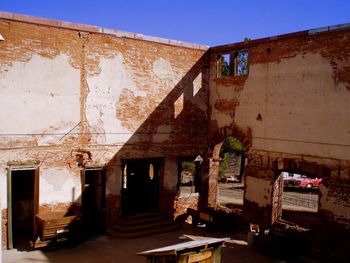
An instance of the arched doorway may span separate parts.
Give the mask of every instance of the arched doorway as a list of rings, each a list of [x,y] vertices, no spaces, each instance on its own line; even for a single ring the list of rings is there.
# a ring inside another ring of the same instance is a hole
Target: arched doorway
[[[223,208],[228,209],[232,209],[238,206],[243,205],[244,185],[244,179],[245,153],[245,149],[241,142],[237,138],[230,136],[223,143],[220,150],[220,161],[218,174],[217,191],[217,205]]]
[[[220,165],[223,159],[219,156],[225,153],[225,150],[221,153],[221,149],[227,149],[225,144],[224,148],[223,146],[226,140],[231,137],[238,141],[244,151],[237,151],[240,152],[244,152],[244,159],[242,156],[241,160],[243,161],[247,158],[249,150],[251,146],[251,140],[252,136],[250,128],[243,129],[233,125],[220,128],[211,138],[209,141],[208,164],[203,166],[204,168],[204,176],[205,188],[202,192],[202,202],[207,204],[207,206],[212,207],[216,207],[218,202],[218,185],[219,179]],[[241,184],[245,183],[243,177],[243,170],[242,173],[237,177]],[[243,189],[240,189],[242,193],[243,196]],[[241,168],[245,166],[241,164]]]

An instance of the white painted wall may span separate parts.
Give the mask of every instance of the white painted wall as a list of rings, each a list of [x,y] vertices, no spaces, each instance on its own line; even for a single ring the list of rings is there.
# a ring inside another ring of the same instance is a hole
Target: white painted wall
[[[40,169],[39,194],[39,204],[53,204],[57,203],[81,201],[81,193],[82,195],[81,186],[81,178],[79,172],[78,174],[74,173],[71,169],[59,167],[52,167],[48,168],[44,168]]]
[[[1,100],[0,109],[0,133],[7,134],[26,134],[65,133],[79,123],[80,119],[80,71],[72,67],[69,63],[69,58],[66,54],[62,54],[52,59],[46,58],[34,54],[28,62],[14,62],[11,68],[6,72],[0,73],[0,96]],[[39,145],[46,145],[49,143],[57,143],[61,136],[42,135],[44,136],[37,137]],[[0,140],[6,140],[3,136]]]
[[[121,142],[120,143],[127,141],[132,135],[131,131],[122,126],[121,122],[116,117],[116,109],[121,93],[124,88],[134,91],[138,90],[132,78],[132,72],[123,62],[123,58],[122,54],[118,54],[113,58],[101,58],[99,65],[101,72],[100,74],[87,77],[87,81],[89,89],[89,93],[86,100],[86,117],[89,123],[91,132],[101,133],[100,135],[96,135],[95,138],[96,143],[105,144]]]

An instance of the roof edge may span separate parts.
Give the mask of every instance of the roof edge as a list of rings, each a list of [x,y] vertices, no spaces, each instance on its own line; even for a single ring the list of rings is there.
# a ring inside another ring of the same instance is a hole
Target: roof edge
[[[12,20],[13,21],[23,22],[40,25],[54,27],[87,32],[111,35],[122,38],[126,38],[140,40],[168,45],[193,49],[208,50],[210,46],[203,45],[180,41],[158,37],[145,35],[141,34],[113,29],[104,28],[102,27],[89,25],[70,22],[50,19],[8,12],[0,11],[0,19]]]
[[[219,52],[222,50],[230,48],[239,48],[243,47],[247,45],[253,45],[265,42],[272,41],[280,40],[294,37],[321,34],[333,31],[350,30],[350,23],[343,23],[345,24],[340,24],[336,25],[317,28],[306,30],[289,33],[278,35],[250,40],[251,39],[246,39],[243,41],[230,44],[222,45],[211,47],[211,51],[212,50]]]

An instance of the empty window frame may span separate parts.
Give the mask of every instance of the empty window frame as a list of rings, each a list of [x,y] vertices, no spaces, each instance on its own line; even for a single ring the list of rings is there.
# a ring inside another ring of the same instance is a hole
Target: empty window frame
[[[217,75],[219,78],[224,77],[232,76],[234,77],[239,76],[243,76],[248,74],[248,66],[249,54],[248,50],[238,50],[240,51],[236,51],[228,53],[221,54],[217,56]]]
[[[231,67],[229,66],[232,64],[231,61],[231,54],[227,53],[229,54],[224,54],[218,55],[217,62],[217,73],[218,77],[226,77],[231,75],[230,72]]]

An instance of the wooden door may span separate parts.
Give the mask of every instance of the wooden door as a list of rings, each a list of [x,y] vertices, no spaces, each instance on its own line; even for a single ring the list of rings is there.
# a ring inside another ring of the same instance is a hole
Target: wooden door
[[[283,184],[283,178],[282,173],[276,180],[273,185],[272,198],[272,211],[271,224],[273,224],[282,217],[282,204]]]
[[[90,168],[92,169],[85,169],[83,173],[83,178],[82,182],[83,186],[82,203],[82,212],[83,222],[85,230],[87,230],[89,234],[100,234],[104,232],[105,228],[105,182],[106,178],[105,174],[105,170],[100,168],[96,169]]]
[[[8,223],[7,227],[8,235],[8,248],[11,249],[15,247],[20,248],[27,249],[32,238],[36,232],[35,216],[38,212],[39,200],[39,172],[38,168],[32,167],[27,167],[12,167],[8,169],[7,187],[8,197]]]

